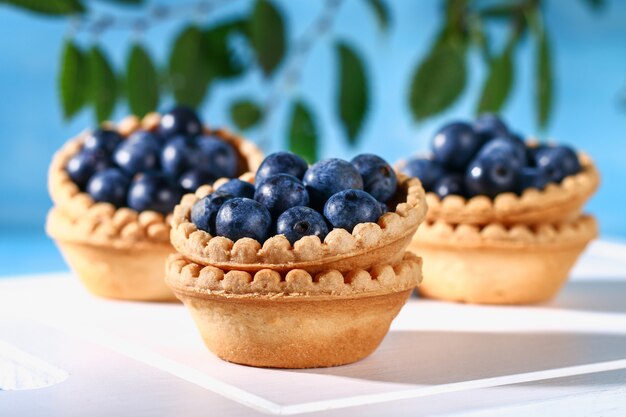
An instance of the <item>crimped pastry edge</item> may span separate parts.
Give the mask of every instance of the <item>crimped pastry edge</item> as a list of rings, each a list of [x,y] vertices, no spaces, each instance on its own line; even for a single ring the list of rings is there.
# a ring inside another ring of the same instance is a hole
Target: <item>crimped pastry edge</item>
[[[449,222],[458,223],[488,224],[496,221],[504,223],[516,223],[520,222],[539,223],[546,221],[546,211],[553,212],[556,206],[564,206],[553,215],[562,218],[567,215],[569,211],[576,211],[596,190],[600,181],[600,175],[592,160],[587,154],[581,152],[578,154],[582,169],[580,173],[566,177],[559,183],[550,183],[542,190],[531,188],[527,189],[520,195],[510,192],[500,194],[493,199],[482,195],[466,198],[456,195],[451,195],[442,199],[436,194],[432,192],[426,192],[426,199],[429,209],[427,216],[428,220],[443,219]],[[407,162],[403,160],[396,163],[396,169],[400,170]]]
[[[76,234],[78,230],[89,234],[88,239],[92,239],[99,244],[119,246],[131,245],[137,242],[145,241],[169,243],[169,235],[171,214],[165,216],[160,213],[148,210],[140,212],[124,207],[117,209],[112,204],[94,201],[87,193],[81,192],[77,185],[70,179],[65,169],[68,162],[82,147],[83,142],[89,133],[88,129],[68,141],[56,152],[49,167],[48,184],[49,192],[57,210],[63,211],[64,215],[77,226],[68,231],[72,238],[82,238]],[[253,143],[223,128],[211,129],[205,126],[205,133],[217,136],[233,145],[237,150],[242,160],[247,165],[246,169],[256,170],[263,159],[263,154]],[[161,116],[157,113],[148,113],[141,121],[135,116],[127,116],[116,125],[105,123],[106,127],[116,129],[125,137],[140,129],[153,131],[158,126]],[[247,180],[249,174],[245,173],[240,177]],[[84,235],[81,240],[86,240],[88,235]]]
[[[201,264],[225,267],[232,265],[255,265],[259,266],[295,265],[333,259],[344,256],[353,256],[375,250],[414,233],[418,226],[425,218],[427,208],[421,183],[418,179],[399,174],[398,179],[399,187],[406,195],[405,201],[396,205],[395,211],[386,213],[375,223],[361,223],[350,233],[344,229],[336,228],[330,231],[322,243],[317,236],[306,236],[291,245],[284,235],[275,235],[262,244],[253,239],[243,238],[234,242],[227,238],[219,236],[211,236],[208,232],[198,229],[190,220],[191,209],[198,200],[212,192],[222,184],[224,180],[215,181],[214,186],[201,186],[195,193],[185,195],[174,211],[172,219],[171,242],[178,252]]]
[[[414,288],[422,281],[421,269],[422,259],[410,252],[405,252],[402,260],[395,265],[376,265],[367,270],[357,269],[342,273],[336,270],[328,270],[312,275],[303,269],[292,269],[284,274],[270,269],[262,269],[253,273],[235,270],[225,271],[213,266],[200,265],[189,261],[180,254],[170,255],[166,264],[166,282],[175,291],[202,298],[213,297],[246,298],[293,299],[338,298],[364,296],[371,296],[403,291]]]
[[[477,247],[507,249],[507,248],[516,249],[524,248],[541,250],[562,248],[579,245],[597,237],[598,231],[597,223],[594,217],[589,215],[580,215],[575,220],[558,223],[546,223],[535,225],[518,224],[512,225],[506,225],[499,223],[494,223],[484,226],[480,226],[469,224],[452,224],[442,220],[424,222],[416,234],[411,246],[418,248],[423,245],[447,247],[457,247],[461,249],[465,247]]]

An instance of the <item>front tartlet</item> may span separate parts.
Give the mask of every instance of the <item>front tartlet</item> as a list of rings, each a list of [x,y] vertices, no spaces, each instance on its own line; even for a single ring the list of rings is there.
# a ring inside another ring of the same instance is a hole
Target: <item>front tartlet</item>
[[[463,224],[453,225],[442,220],[424,222],[410,248],[423,256],[425,260],[423,271],[426,278],[419,293],[431,298],[470,303],[489,304],[526,304],[543,302],[553,297],[566,281],[571,268],[588,243],[597,236],[597,225],[593,217],[582,215],[573,220],[554,224],[529,225],[519,224],[508,226],[495,223],[484,226]]]
[[[46,231],[56,242],[69,265],[76,273],[88,290],[97,295],[109,298],[145,301],[172,301],[176,299],[163,280],[164,263],[168,255],[174,252],[169,240],[171,213],[164,215],[155,211],[147,210],[139,212],[126,207],[117,207],[109,203],[96,201],[74,183],[65,169],[71,158],[81,150],[89,132],[85,131],[65,144],[54,156],[50,166],[48,179],[49,191],[54,204],[47,217]],[[224,129],[205,129],[204,133],[215,136],[232,145],[237,153],[242,171],[256,168],[262,159],[261,151],[252,143]],[[160,122],[160,115],[152,112],[140,120],[133,115],[124,119],[116,126],[107,123],[107,128],[115,130],[125,138],[138,130],[154,131]]]
[[[167,266],[167,282],[177,296],[188,308],[208,349],[224,360],[252,366],[283,368],[302,368],[334,366],[357,361],[371,354],[385,337],[391,323],[421,279],[421,260],[411,253],[405,253],[401,261],[393,265],[381,265],[366,269],[357,269],[344,273],[334,270],[327,270],[313,275],[301,269],[293,269],[285,273],[269,269],[262,269],[253,273],[235,270],[225,271],[212,266],[203,266],[190,262],[180,255],[170,255]]]
[[[252,271],[269,268],[274,270],[283,271],[293,269],[303,269],[310,272],[317,272],[327,269],[335,269],[343,272],[358,268],[364,268],[381,263],[394,263],[400,260],[404,250],[408,245],[419,225],[425,218],[427,208],[424,198],[424,191],[419,180],[398,174],[398,190],[394,200],[394,211],[383,214],[377,223],[363,223],[356,226],[352,233],[340,228],[332,229],[322,243],[317,236],[308,236],[299,240],[293,245],[282,235],[273,236],[262,244],[253,239],[247,238],[240,239],[235,242],[225,237],[213,236],[208,232],[198,229],[190,220],[191,209],[198,200],[214,191],[213,186],[204,186],[198,189],[195,194],[188,194],[183,197],[181,204],[175,208],[172,220],[171,242],[177,251],[193,262],[204,265],[211,265],[224,269],[232,269]],[[214,184],[217,188],[223,181],[220,180]],[[241,178],[250,180],[251,176]]]

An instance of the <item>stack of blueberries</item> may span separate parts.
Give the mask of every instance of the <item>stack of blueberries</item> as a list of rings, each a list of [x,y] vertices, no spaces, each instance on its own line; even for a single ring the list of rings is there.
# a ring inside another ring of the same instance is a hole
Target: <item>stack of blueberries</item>
[[[454,122],[446,125],[438,131],[432,142],[432,154],[424,157],[411,158],[401,170],[406,174],[420,179],[425,189],[435,193],[442,198],[452,194],[464,197],[483,195],[493,198],[502,192],[512,192],[520,194],[527,188],[543,189],[549,182],[558,183],[568,176],[580,172],[581,168],[577,154],[572,148],[563,145],[553,146],[543,144],[528,146],[519,135],[510,131],[508,126],[497,116],[492,114],[484,114],[477,118],[473,124],[462,122]]]
[[[86,191],[95,201],[111,203],[117,207],[127,206],[137,211],[152,210],[165,214],[171,212],[184,192],[191,192],[203,184],[210,183],[221,177],[234,178],[238,172],[238,155],[232,145],[218,138],[203,134],[202,122],[193,110],[180,106],[164,114],[156,132],[138,130],[124,140],[117,131],[99,128],[85,139],[82,150],[68,162],[66,169],[70,177],[82,191]]]
[[[272,235],[282,234],[293,244],[302,237],[314,235],[323,240],[331,228],[342,228],[351,232],[358,223],[375,222],[387,211],[386,203],[395,195],[397,187],[396,174],[388,163],[378,156],[367,154],[358,155],[350,162],[336,158],[322,160],[309,167],[303,159],[291,152],[280,152],[269,155],[262,163],[256,173],[255,185],[236,179],[228,181],[212,193],[195,203],[191,212],[191,220],[199,228],[215,236],[223,236],[235,241],[246,236],[262,243]]]

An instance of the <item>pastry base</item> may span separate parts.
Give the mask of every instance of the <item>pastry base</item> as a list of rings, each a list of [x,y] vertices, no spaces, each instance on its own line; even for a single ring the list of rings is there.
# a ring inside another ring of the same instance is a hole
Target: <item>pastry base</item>
[[[419,288],[420,294],[430,298],[460,302],[482,304],[530,304],[544,302],[554,297],[566,281],[570,270],[587,243],[564,247],[555,247],[501,248],[494,246],[484,246],[475,248],[431,246],[414,241],[409,249],[419,253],[424,259],[423,268],[424,280]]]
[[[336,366],[355,362],[368,356],[377,348],[388,331],[391,323],[407,300],[413,290],[409,289],[399,292],[367,297],[359,297],[335,299],[331,296],[316,298],[304,296],[275,300],[270,297],[245,297],[211,296],[199,297],[182,293],[176,293],[190,311],[207,348],[223,360],[249,366],[280,368],[307,368]]]
[[[164,281],[165,260],[174,251],[170,245],[144,245],[139,249],[96,246],[86,243],[55,240],[68,264],[89,291],[98,296],[115,299],[141,301],[176,301],[176,298]]]

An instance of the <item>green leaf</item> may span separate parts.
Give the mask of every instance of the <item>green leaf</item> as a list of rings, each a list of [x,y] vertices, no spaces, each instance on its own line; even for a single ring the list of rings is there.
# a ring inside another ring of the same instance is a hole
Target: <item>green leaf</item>
[[[584,0],[582,1],[588,5],[592,10],[597,11],[601,10],[605,5],[606,4],[604,0]]]
[[[227,79],[243,74],[244,66],[237,58],[230,48],[229,41],[230,36],[236,33],[244,33],[246,29],[246,22],[243,20],[237,20],[229,22],[222,23],[204,31],[204,39],[206,51],[203,55],[212,75],[217,78]]]
[[[113,112],[116,103],[117,93],[117,81],[112,68],[107,58],[98,45],[92,47],[89,53],[89,93],[95,111],[95,115],[98,122],[104,121],[110,117]]]
[[[378,24],[381,31],[385,32],[388,30],[390,22],[390,13],[388,8],[386,4],[381,0],[365,0],[371,9],[374,13]]]
[[[350,144],[354,144],[362,127],[369,104],[368,82],[362,60],[357,54],[348,44],[340,42],[336,46],[339,66],[338,71],[339,77],[338,106],[340,119],[345,130]]]
[[[278,9],[270,2],[266,0],[256,0],[249,24],[249,33],[251,45],[257,60],[265,76],[270,76],[279,65],[284,56],[286,47],[284,19]]]
[[[6,4],[18,7],[28,11],[46,15],[55,16],[81,13],[86,10],[80,0],[0,0],[0,4]]]
[[[158,78],[157,71],[153,62],[146,50],[139,44],[134,44],[130,51],[127,66],[126,83],[125,83],[128,99],[129,106],[132,113],[140,117],[157,108],[159,100]]]
[[[463,45],[448,39],[442,39],[436,43],[421,63],[415,67],[412,77],[408,100],[410,110],[415,120],[419,121],[434,115],[444,110],[454,103],[464,90],[466,79],[465,49]]]
[[[547,125],[552,111],[553,95],[553,72],[551,56],[551,50],[548,36],[544,29],[539,33],[536,60],[535,88],[537,119],[539,126],[544,129]]]
[[[250,100],[245,99],[237,101],[231,105],[230,110],[231,117],[236,126],[242,130],[248,129],[259,123],[262,118],[263,114],[262,110],[259,105]]]
[[[88,72],[87,61],[83,53],[73,41],[68,39],[63,47],[60,72],[58,81],[59,91],[64,119],[67,120],[71,118],[87,104],[88,98]]]
[[[303,157],[309,163],[314,163],[318,157],[317,151],[318,147],[318,134],[313,115],[310,109],[302,100],[298,100],[294,104],[292,109],[291,118],[288,135],[289,145],[289,149],[293,152]]]
[[[499,112],[503,106],[510,92],[513,83],[514,71],[512,59],[513,52],[511,48],[507,47],[500,56],[493,60],[490,67],[489,73],[484,83],[477,110],[478,114],[486,112]]]
[[[198,107],[204,99],[211,80],[211,70],[204,56],[206,52],[203,34],[198,27],[192,26],[183,30],[176,39],[169,58],[169,78],[171,87],[175,98],[178,103],[187,105],[193,107]]]

